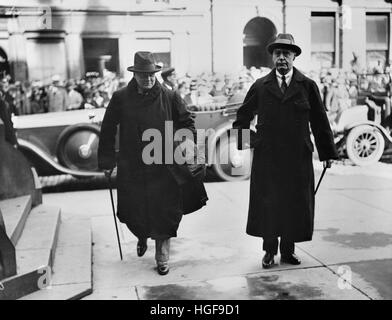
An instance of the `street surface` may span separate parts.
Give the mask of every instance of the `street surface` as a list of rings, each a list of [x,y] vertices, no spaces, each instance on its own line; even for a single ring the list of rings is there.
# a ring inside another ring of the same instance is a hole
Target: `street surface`
[[[249,181],[233,182],[207,182],[206,186],[210,201],[202,210],[184,217],[177,238],[172,239],[170,273],[166,276],[159,276],[155,269],[154,242],[149,240],[149,247],[144,257],[140,258],[136,256],[136,240],[123,224],[119,227],[124,257],[124,261],[120,261],[116,239],[109,194],[103,182],[97,183],[100,190],[81,191],[57,192],[63,190],[50,188],[43,198],[44,204],[62,207],[62,221],[82,216],[91,218],[93,231],[93,293],[84,299],[392,299],[392,165],[385,163],[379,163],[371,167],[363,168],[340,164],[335,165],[326,175],[316,197],[316,212],[314,241],[296,244],[296,252],[302,260],[301,266],[279,265],[279,255],[275,259],[277,266],[265,271],[261,266],[262,255],[261,240],[245,234],[249,188]],[[315,161],[316,181],[320,175],[321,165]]]

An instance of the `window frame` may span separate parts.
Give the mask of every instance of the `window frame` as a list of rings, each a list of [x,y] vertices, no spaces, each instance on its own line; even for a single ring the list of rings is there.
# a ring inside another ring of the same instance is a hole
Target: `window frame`
[[[315,54],[319,53],[323,54],[324,53],[332,53],[333,60],[332,63],[331,67],[336,67],[339,63],[340,65],[339,58],[339,21],[338,12],[334,10],[329,10],[331,11],[311,11],[310,23],[310,27],[312,31],[312,19],[316,17],[329,17],[333,18],[333,22],[334,30],[333,28],[334,37],[333,46],[334,50],[332,51],[327,51],[323,50],[319,51],[314,51],[313,48],[312,36],[312,32],[311,31],[310,49],[311,57]]]

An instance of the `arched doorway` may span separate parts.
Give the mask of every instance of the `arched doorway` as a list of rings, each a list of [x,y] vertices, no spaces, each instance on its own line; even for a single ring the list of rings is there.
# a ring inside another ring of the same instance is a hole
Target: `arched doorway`
[[[10,68],[8,58],[6,53],[0,46],[0,79],[1,79],[6,76],[4,75],[10,74]]]
[[[250,20],[246,25],[244,29],[243,36],[243,64],[248,68],[253,66],[258,68],[261,67],[273,67],[272,59],[266,49],[267,45],[276,35],[277,31],[275,26],[268,18],[257,17]]]

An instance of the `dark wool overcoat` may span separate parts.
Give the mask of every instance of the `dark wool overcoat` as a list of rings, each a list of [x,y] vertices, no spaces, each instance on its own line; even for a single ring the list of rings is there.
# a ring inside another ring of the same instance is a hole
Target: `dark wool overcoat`
[[[190,212],[185,210],[188,203],[184,203],[184,198],[192,202],[192,212],[206,204],[207,196],[202,182],[194,179],[186,164],[165,163],[165,139],[170,136],[165,137],[165,121],[173,121],[173,132],[182,128],[188,129],[195,135],[194,121],[192,115],[187,110],[184,102],[178,94],[165,88],[157,81],[152,89],[145,94],[138,93],[136,79],[132,79],[126,87],[114,93],[105,113],[101,128],[98,155],[98,164],[100,169],[112,169],[117,165],[118,216],[121,222],[125,223],[133,234],[138,237],[150,237],[154,239],[175,237],[182,215]],[[143,133],[149,129],[154,129],[159,131],[162,138],[162,164],[148,164],[142,157],[143,151],[154,139],[143,139]],[[118,124],[119,126],[119,152],[116,158],[115,145],[115,140]],[[179,143],[173,142],[173,147],[166,149],[173,153]]]
[[[238,129],[248,129],[253,118],[257,115],[256,133],[250,136],[250,146],[254,148],[250,187],[250,198],[247,228],[247,234],[266,239],[280,237],[296,242],[307,241],[312,239],[314,224],[314,175],[312,159],[312,153],[314,149],[310,136],[309,122],[314,136],[320,160],[337,159],[337,153],[327,116],[316,83],[294,68],[293,77],[284,95],[280,89],[274,69],[266,76],[257,80],[250,88],[244,101],[237,114],[237,118],[232,127]]]

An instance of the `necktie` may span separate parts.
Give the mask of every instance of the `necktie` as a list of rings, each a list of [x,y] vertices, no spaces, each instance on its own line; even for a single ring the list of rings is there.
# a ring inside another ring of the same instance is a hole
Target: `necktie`
[[[282,75],[282,78],[281,89],[282,92],[284,95],[287,89],[287,84],[285,80],[285,75]]]

